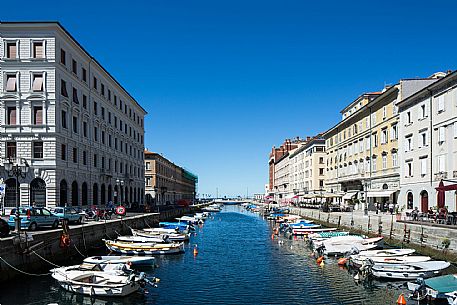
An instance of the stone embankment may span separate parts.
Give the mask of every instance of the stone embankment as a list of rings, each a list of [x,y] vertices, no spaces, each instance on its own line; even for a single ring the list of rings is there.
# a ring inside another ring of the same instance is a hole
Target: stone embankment
[[[11,237],[0,239],[0,282],[23,275],[32,274],[43,274],[56,265],[69,265],[70,261],[78,262],[89,253],[105,247],[102,239],[107,239],[114,238],[119,234],[130,234],[130,228],[142,228],[152,226],[160,221],[174,219],[190,212],[190,208],[180,208],[157,213],[150,213],[110,220],[108,221],[88,222],[81,225],[73,226],[69,229],[68,233],[71,240],[69,246],[62,246],[61,241],[62,228],[53,230],[49,230],[38,232],[32,232],[21,233],[21,243],[18,237],[13,236]]]
[[[457,226],[452,226],[401,220],[396,220],[396,215],[380,214],[375,214],[371,212],[367,217],[358,211],[353,213],[349,212],[335,212],[327,213],[314,209],[297,208],[291,207],[291,213],[299,215],[324,225],[369,235],[384,236],[387,243],[398,246],[414,248],[419,252],[440,259],[445,259],[453,262],[457,262]],[[444,247],[448,242],[448,248]]]

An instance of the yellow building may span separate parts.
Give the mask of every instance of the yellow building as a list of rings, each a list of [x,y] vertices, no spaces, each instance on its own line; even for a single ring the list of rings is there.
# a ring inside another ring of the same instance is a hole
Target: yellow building
[[[399,116],[396,103],[428,85],[432,79],[406,79],[391,87],[386,87],[383,91],[363,94],[341,111],[342,121],[325,133],[327,157],[326,184],[326,190],[341,195],[340,203],[347,203],[351,200],[359,203],[355,208],[375,209],[378,204],[382,208],[386,208],[389,203],[396,204],[400,187],[400,166],[398,158],[398,142]]]

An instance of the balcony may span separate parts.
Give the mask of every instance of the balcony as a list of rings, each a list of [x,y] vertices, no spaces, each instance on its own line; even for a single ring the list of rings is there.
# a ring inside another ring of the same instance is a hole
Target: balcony
[[[110,169],[103,168],[99,168],[99,170],[100,174],[108,177],[112,177],[112,173]]]
[[[436,173],[434,174],[435,178],[434,180],[437,181],[439,181],[443,179],[447,179],[447,172],[438,172],[440,173]]]

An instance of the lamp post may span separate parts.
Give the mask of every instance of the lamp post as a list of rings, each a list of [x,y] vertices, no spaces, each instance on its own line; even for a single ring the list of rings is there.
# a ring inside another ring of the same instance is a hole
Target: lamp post
[[[366,179],[364,182],[365,197],[364,206],[364,215],[367,216],[368,216],[368,210],[367,193],[368,187]]]
[[[116,185],[119,186],[118,189],[116,196],[118,200],[119,198],[120,197],[120,199],[119,204],[122,205],[122,197],[123,196],[119,196],[120,188],[121,190],[120,186],[121,188],[124,184],[124,181],[119,179],[116,179]],[[122,195],[122,193],[120,194]]]
[[[23,179],[25,178],[29,169],[29,165],[24,158],[17,158],[16,163],[14,163],[12,159],[7,159],[4,163],[5,170],[9,177],[16,177],[16,197],[15,228],[17,233],[20,233],[21,224],[19,206],[20,208],[19,193],[19,176]]]

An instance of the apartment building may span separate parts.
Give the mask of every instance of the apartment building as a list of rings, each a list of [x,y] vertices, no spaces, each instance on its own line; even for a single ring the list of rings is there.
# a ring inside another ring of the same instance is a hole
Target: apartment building
[[[0,155],[2,164],[0,174],[6,184],[5,207],[10,208],[16,205],[16,179],[5,170],[5,163],[26,164],[29,169],[25,178],[19,177],[19,189],[20,205],[36,204],[49,207],[70,205],[77,206],[105,204],[110,201],[119,202],[128,205],[135,203],[142,204],[144,199],[144,165],[143,161],[144,139],[144,118],[146,111],[107,70],[80,45],[73,36],[57,22],[0,22]]]

